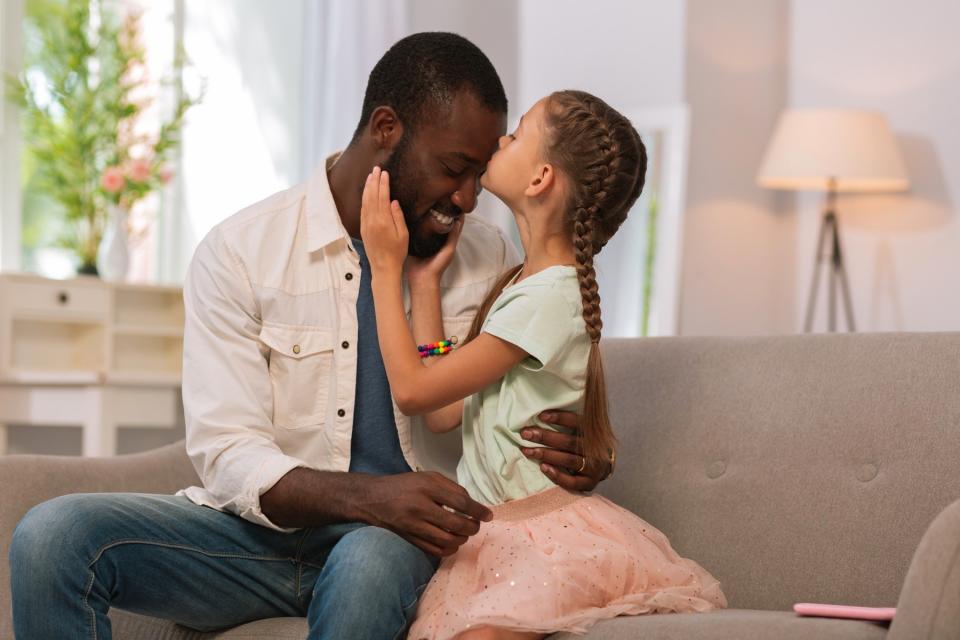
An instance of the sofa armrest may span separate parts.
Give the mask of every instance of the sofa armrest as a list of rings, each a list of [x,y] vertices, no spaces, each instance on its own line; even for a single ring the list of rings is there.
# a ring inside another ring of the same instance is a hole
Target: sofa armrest
[[[960,499],[947,507],[933,520],[920,542],[909,567],[900,596],[895,617],[888,636],[888,640],[911,640],[919,638],[930,640],[960,639]]]
[[[21,519],[32,507],[45,501],[65,494],[95,492],[136,492],[170,494],[188,486],[200,483],[186,453],[185,442],[181,441],[143,453],[106,458],[88,458],[61,456],[31,455],[0,456],[0,551],[3,555],[0,561],[0,637],[12,637],[9,565],[8,561],[9,547],[14,530]]]

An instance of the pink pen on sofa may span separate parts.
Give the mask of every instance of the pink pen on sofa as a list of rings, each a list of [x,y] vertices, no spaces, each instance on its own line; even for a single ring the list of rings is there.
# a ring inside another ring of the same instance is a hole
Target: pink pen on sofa
[[[874,621],[888,621],[893,619],[896,609],[892,607],[885,608],[813,603],[797,603],[792,607],[796,613],[803,616],[814,616],[858,619]]]

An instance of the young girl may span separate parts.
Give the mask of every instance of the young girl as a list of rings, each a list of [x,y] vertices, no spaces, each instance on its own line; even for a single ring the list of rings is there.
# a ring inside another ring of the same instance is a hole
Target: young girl
[[[363,197],[361,231],[371,265],[379,339],[391,389],[402,412],[423,415],[432,432],[448,431],[463,423],[463,453],[457,479],[475,500],[491,505],[494,516],[452,556],[445,559],[422,597],[409,638],[538,638],[562,630],[581,632],[597,620],[625,614],[706,611],[727,605],[717,581],[694,561],[679,557],[661,531],[598,495],[572,493],[553,485],[522,452],[521,429],[532,424],[552,429],[536,417],[546,408],[562,408],[582,413],[583,455],[570,466],[581,471],[589,465],[606,464],[616,445],[608,419],[599,343],[602,325],[593,259],[621,224],[643,188],[646,150],[629,121],[602,101],[581,91],[562,91],[540,100],[523,116],[515,133],[502,137],[480,184],[505,202],[515,214],[526,260],[503,276],[483,302],[466,342],[424,364],[406,322],[401,290],[401,273],[407,252],[407,231],[399,205],[389,199],[389,177],[377,169],[368,178]],[[439,298],[432,304],[413,306],[414,326],[419,334],[426,325],[440,331]],[[448,265],[456,234],[434,260]]]

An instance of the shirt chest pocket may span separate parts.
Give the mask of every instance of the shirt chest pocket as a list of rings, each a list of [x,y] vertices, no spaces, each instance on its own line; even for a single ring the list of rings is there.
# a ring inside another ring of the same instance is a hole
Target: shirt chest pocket
[[[273,392],[274,406],[273,419],[275,427],[293,429],[324,423],[330,386],[334,380],[333,331],[327,328],[264,324],[261,330],[260,339],[270,349],[269,360],[269,373]]]
[[[465,342],[471,328],[474,316],[469,316],[447,316],[442,318],[444,334],[444,339],[456,338],[458,347]]]

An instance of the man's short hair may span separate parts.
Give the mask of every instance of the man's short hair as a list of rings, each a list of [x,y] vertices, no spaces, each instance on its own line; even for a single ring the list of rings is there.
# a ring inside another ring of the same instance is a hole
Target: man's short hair
[[[462,90],[469,90],[481,103],[492,111],[505,114],[507,110],[507,99],[500,79],[492,64],[483,52],[467,39],[454,33],[440,32],[422,32],[405,37],[393,45],[376,64],[369,76],[360,119],[352,140],[358,139],[375,109],[380,106],[388,106],[394,109],[406,131],[415,131],[428,117],[445,118],[456,95]]]

